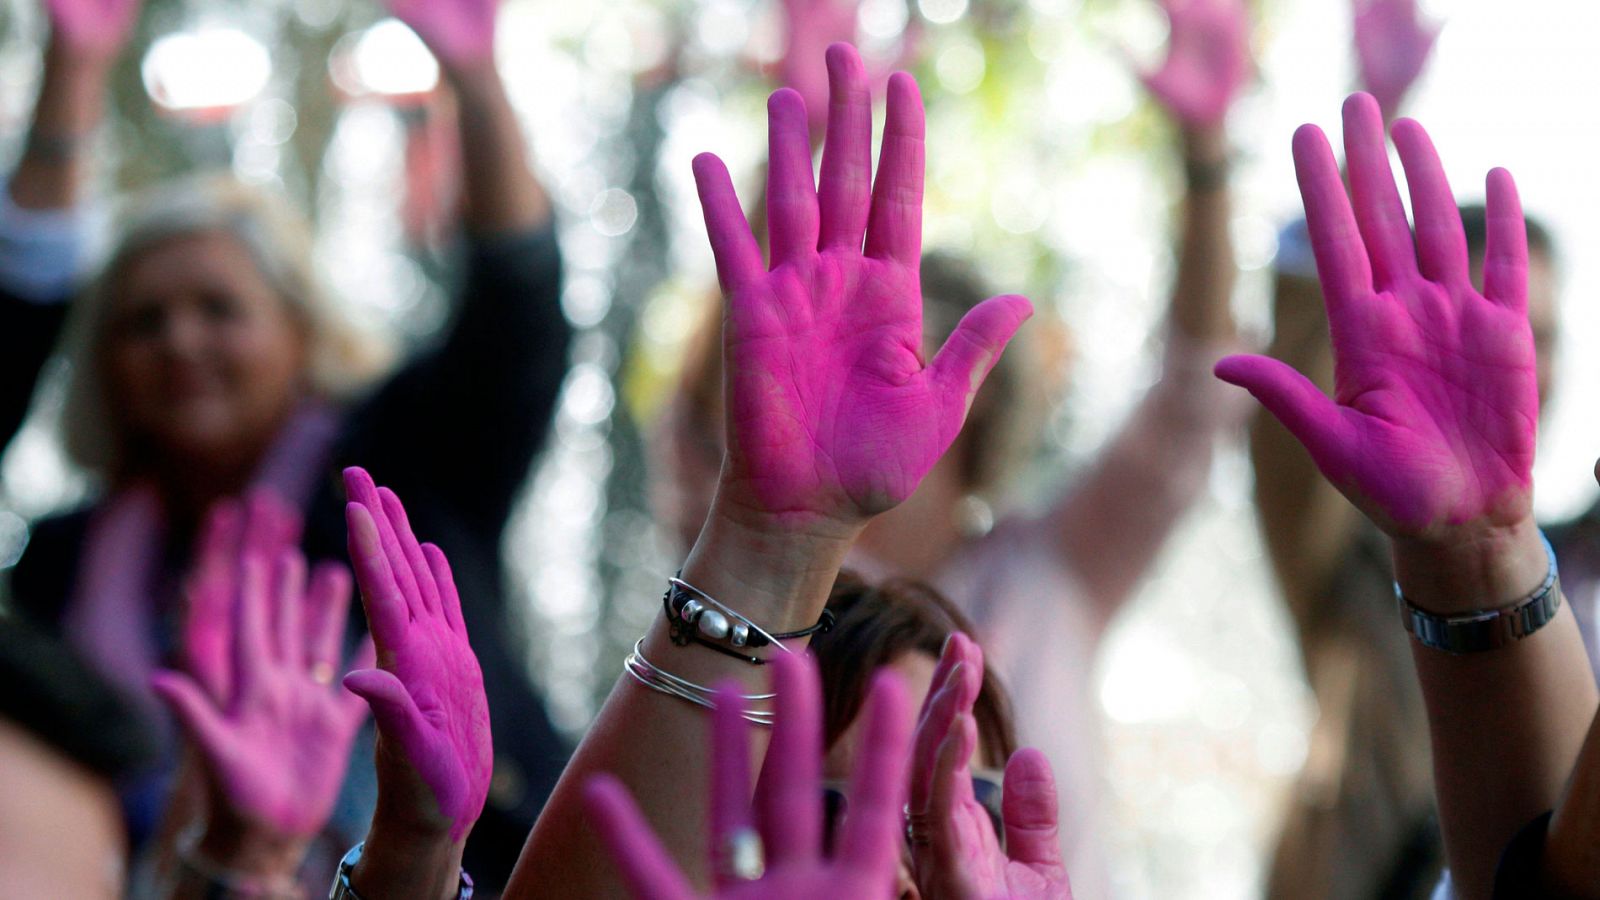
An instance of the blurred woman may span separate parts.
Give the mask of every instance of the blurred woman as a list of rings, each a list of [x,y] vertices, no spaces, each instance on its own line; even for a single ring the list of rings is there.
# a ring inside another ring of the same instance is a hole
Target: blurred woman
[[[529,169],[519,129],[493,62],[495,0],[393,4],[438,57],[458,108],[463,153],[465,278],[454,318],[437,345],[386,380],[325,302],[311,270],[303,224],[277,200],[222,179],[168,185],[132,204],[101,274],[72,303],[64,438],[71,458],[100,479],[104,493],[88,508],[40,522],[11,580],[15,603],[30,616],[59,630],[121,688],[146,700],[149,672],[178,653],[179,579],[201,518],[211,504],[253,486],[270,488],[305,515],[304,548],[311,559],[343,556],[341,466],[358,461],[411,498],[410,515],[452,554],[497,715],[498,785],[479,830],[472,867],[491,886],[505,875],[565,756],[504,621],[500,544],[514,498],[545,433],[564,370],[569,329],[559,307],[560,261],[546,196]],[[88,163],[87,144],[103,102],[105,73],[138,9],[121,0],[113,17],[88,0],[59,0],[51,5],[53,32],[32,130],[0,218],[0,335],[26,335],[27,367],[7,372],[0,424],[13,431],[47,347],[63,327],[83,242],[80,189]]]

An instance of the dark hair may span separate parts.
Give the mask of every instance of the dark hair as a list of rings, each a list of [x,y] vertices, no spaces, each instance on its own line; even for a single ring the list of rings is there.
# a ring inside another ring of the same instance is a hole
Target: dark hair
[[[1460,206],[1460,214],[1470,255],[1477,256],[1483,252],[1487,242],[1487,208],[1481,204],[1469,204]],[[1540,254],[1553,261],[1556,255],[1554,242],[1551,232],[1539,219],[1524,213],[1529,254]]]
[[[837,578],[827,605],[837,618],[831,631],[813,637],[810,647],[818,662],[823,689],[825,745],[831,747],[848,728],[864,704],[870,680],[877,669],[909,653],[922,653],[937,659],[949,634],[959,631],[972,635],[973,625],[950,601],[929,586],[911,580],[893,579],[874,586],[852,573],[842,572]],[[1009,697],[986,661],[980,691],[973,709],[979,735],[979,753],[991,763],[1003,765],[1015,750],[1017,744]]]

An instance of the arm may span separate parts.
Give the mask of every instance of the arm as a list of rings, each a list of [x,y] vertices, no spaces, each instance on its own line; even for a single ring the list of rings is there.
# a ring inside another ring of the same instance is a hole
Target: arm
[[[813,188],[804,104],[793,90],[779,90],[769,102],[771,266],[767,271],[721,161],[708,154],[696,158],[695,174],[727,307],[724,332],[727,450],[712,510],[684,569],[684,578],[773,632],[808,627],[819,617],[846,549],[871,517],[905,500],[955,438],[973,393],[1031,307],[1020,297],[993,298],[973,310],[930,364],[921,360],[920,261],[924,115],[915,82],[902,73],[892,77],[875,191],[871,194],[871,109],[862,62],[848,45],[833,45],[826,56],[833,90],[820,185]],[[705,725],[701,709],[622,677],[580,745],[524,849],[507,896],[535,896],[545,884],[559,884],[574,897],[615,893],[620,886],[580,803],[581,784],[607,771],[631,791],[672,859],[701,862],[708,757],[700,744]],[[696,645],[675,646],[659,618],[642,641],[643,656],[664,670],[704,686],[731,680],[745,694],[765,693],[766,671]],[[708,873],[696,866],[687,875],[702,884]]]
[[[1213,394],[1203,372],[1237,337],[1230,306],[1237,272],[1231,239],[1231,213],[1227,186],[1230,150],[1226,130],[1226,113],[1251,73],[1248,14],[1240,0],[1197,0],[1188,4],[1164,3],[1172,33],[1167,61],[1141,80],[1178,126],[1185,182],[1176,275],[1168,312],[1170,334],[1165,375],[1079,482],[1070,489],[1050,515],[1059,533],[1060,547],[1093,600],[1101,624],[1108,622],[1142,579],[1179,518],[1198,495],[1210,466],[1212,443],[1225,420],[1224,399]]]
[[[523,138],[493,60],[495,0],[392,0],[389,8],[419,34],[438,59],[458,102],[466,197],[467,275],[459,308],[441,346],[402,371],[363,409],[355,426],[358,446],[347,448],[346,460],[360,462],[409,495],[446,495],[485,541],[497,541],[518,488],[544,439],[566,368],[570,327],[560,309],[561,262],[545,194],[529,167]],[[438,426],[420,434],[413,424],[422,419]]]
[[[1415,239],[1390,172],[1381,112],[1372,97],[1359,93],[1346,102],[1344,128],[1352,194],[1347,197],[1328,140],[1312,125],[1295,135],[1295,161],[1333,336],[1336,391],[1332,400],[1301,374],[1269,357],[1232,357],[1217,365],[1219,378],[1247,388],[1302,443],[1327,479],[1392,539],[1397,584],[1409,603],[1430,615],[1451,616],[1506,607],[1542,581],[1547,563],[1531,513],[1531,481],[1538,407],[1534,346],[1527,317],[1527,246],[1521,211],[1509,173],[1497,169],[1488,176],[1489,232],[1482,292],[1469,279],[1466,245],[1457,207],[1429,139],[1417,123],[1403,120],[1393,128],[1416,215]],[[1559,798],[1598,700],[1575,622],[1566,607],[1538,632],[1497,649],[1454,655],[1414,644],[1414,659],[1428,713],[1441,826],[1456,888],[1467,898],[1488,897],[1498,854],[1517,830]]]

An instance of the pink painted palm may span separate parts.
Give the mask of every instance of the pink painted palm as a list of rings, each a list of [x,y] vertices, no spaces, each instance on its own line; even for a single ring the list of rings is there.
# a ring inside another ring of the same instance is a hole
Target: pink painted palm
[[[1160,0],[1170,24],[1169,49],[1164,63],[1155,71],[1140,76],[1147,89],[1179,121],[1190,128],[1220,125],[1237,95],[1252,75],[1253,67],[1249,44],[1250,21],[1244,0]]]
[[[1442,27],[1423,18],[1416,0],[1353,0],[1353,32],[1361,86],[1376,98],[1387,119],[1396,115],[1403,99],[1425,67]]]
[[[493,60],[498,0],[386,0],[391,13],[415,31],[439,61],[447,67],[460,67]]]
[[[98,57],[110,57],[119,52],[125,43],[137,18],[141,5],[140,0],[46,0],[46,6],[55,36],[71,49]]]
[[[269,576],[267,561],[247,551],[236,563],[231,602],[205,614],[232,617],[232,677],[227,699],[219,701],[189,673],[166,670],[154,674],[151,685],[201,751],[222,806],[243,821],[285,837],[307,837],[319,831],[329,817],[348,764],[352,742],[367,712],[359,700],[331,685],[342,650],[350,590],[349,576],[337,565],[318,566],[307,589],[304,559],[295,551],[283,551]],[[373,648],[367,641],[351,662],[357,667],[371,664]]]
[[[1355,94],[1345,103],[1343,124],[1352,195],[1347,197],[1329,144],[1318,128],[1304,125],[1294,138],[1296,166],[1327,308],[1335,357],[1336,392],[1331,400],[1291,367],[1265,357],[1233,357],[1218,363],[1218,377],[1249,389],[1306,447],[1326,477],[1386,531],[1398,535],[1441,538],[1465,523],[1493,527],[1514,524],[1529,515],[1538,404],[1534,347],[1527,315],[1527,245],[1519,200],[1509,172],[1497,168],[1488,175],[1488,230],[1483,292],[1471,285],[1463,226],[1436,153],[1422,127],[1410,119],[1397,122],[1392,133],[1407,175],[1416,222],[1414,240],[1387,160],[1380,109],[1372,96]]]
[[[739,882],[720,877],[711,896],[721,900],[810,900],[814,898],[868,898],[892,896],[901,839],[901,817],[909,742],[909,698],[897,677],[886,673],[876,676],[863,711],[867,725],[851,783],[847,815],[837,840],[838,854],[830,858],[822,854],[823,815],[821,781],[821,693],[813,662],[804,655],[778,655],[772,662],[777,715],[763,770],[759,809],[751,809],[748,731],[738,690],[729,687],[718,693],[712,721],[710,872],[719,872],[718,851],[735,832],[758,829],[765,851],[765,871],[758,880]],[[597,830],[634,897],[644,900],[687,900],[700,896],[665,850],[620,782],[602,773],[585,784],[584,801]]]
[[[385,488],[377,488],[364,469],[345,470],[350,553],[377,651],[378,668],[352,672],[343,683],[370,704],[379,730],[379,786],[384,798],[415,796],[411,786],[419,778],[437,807],[411,811],[418,822],[448,821],[451,841],[463,839],[481,813],[487,794],[493,759],[489,715],[481,670],[469,643],[459,599],[446,557],[434,544],[418,544],[397,495]]]
[[[769,100],[769,178],[770,266],[765,267],[722,162],[709,153],[695,158],[695,175],[727,306],[724,344],[727,367],[728,446],[719,497],[733,509],[803,527],[823,520],[852,527],[906,499],[949,446],[963,423],[971,398],[1032,306],[1021,296],[995,297],[972,309],[930,364],[924,361],[919,278],[925,123],[916,83],[902,72],[889,81],[887,119],[875,183],[871,178],[871,107],[862,60],[850,46],[836,43],[827,53],[832,99],[820,184],[814,188],[804,102],[793,90],[778,90]]]
[[[1033,749],[1018,750],[1006,764],[1002,792],[1002,818],[1006,835],[1003,850],[987,810],[975,798],[970,769],[979,738],[972,713],[984,672],[981,648],[963,633],[950,636],[934,673],[917,728],[914,745],[909,808],[922,814],[928,824],[928,843],[912,845],[915,876],[920,895],[927,900],[1072,900],[1068,876],[1060,851],[1057,794],[1052,770],[1042,753]]]

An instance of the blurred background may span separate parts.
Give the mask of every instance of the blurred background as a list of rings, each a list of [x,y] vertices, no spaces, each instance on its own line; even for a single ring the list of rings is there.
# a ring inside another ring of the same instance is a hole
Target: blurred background
[[[557,201],[568,274],[562,306],[579,332],[552,442],[529,482],[509,548],[536,670],[559,726],[580,733],[646,621],[679,552],[648,515],[646,437],[675,379],[686,342],[714,301],[715,281],[688,165],[694,153],[714,148],[751,198],[764,143],[764,102],[782,43],[780,10],[769,0],[614,0],[605,4],[504,0],[499,61],[542,175]],[[1169,125],[1143,93],[1119,46],[1152,63],[1166,37],[1159,7],[1144,0],[864,0],[859,18],[865,55],[904,63],[921,81],[929,112],[927,247],[968,255],[1003,289],[1027,293],[1070,333],[1071,369],[1055,373],[1049,440],[1017,487],[1019,506],[1072,476],[1156,375],[1160,348],[1151,340],[1171,282],[1170,227],[1182,177]],[[226,166],[248,181],[279,185],[315,213],[320,268],[361,322],[403,344],[426,339],[444,316],[445,250],[456,151],[436,67],[414,35],[364,0],[148,0],[134,51],[123,58],[101,153],[105,197],[196,167]],[[1156,575],[1114,629],[1100,665],[1099,697],[1107,725],[1121,897],[1253,897],[1289,781],[1304,760],[1315,710],[1259,548],[1243,449],[1236,441],[1219,454],[1205,502],[1185,523]],[[1568,0],[1454,0],[1423,5],[1448,24],[1408,110],[1428,125],[1462,199],[1481,198],[1483,172],[1502,164],[1516,172],[1526,207],[1553,227],[1562,264],[1568,346],[1537,472],[1541,513],[1564,517],[1591,501],[1600,422],[1584,405],[1600,384],[1600,355],[1575,351],[1600,324],[1600,265],[1580,249],[1600,240],[1600,178],[1591,178],[1600,107],[1572,100],[1600,94],[1590,37],[1600,29],[1600,9]],[[1278,229],[1298,213],[1288,137],[1305,120],[1336,132],[1339,100],[1354,82],[1347,4],[1325,0],[1261,0],[1254,40],[1261,76],[1234,111],[1236,242],[1243,272],[1235,301],[1238,317],[1257,338],[1266,336],[1268,277]],[[0,469],[0,569],[14,564],[28,538],[27,521],[73,502],[89,488],[55,449],[50,389]],[[25,133],[46,24],[34,0],[0,0],[0,156],[13,157]]]

